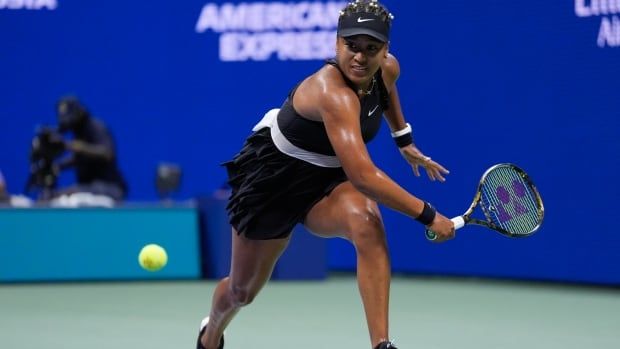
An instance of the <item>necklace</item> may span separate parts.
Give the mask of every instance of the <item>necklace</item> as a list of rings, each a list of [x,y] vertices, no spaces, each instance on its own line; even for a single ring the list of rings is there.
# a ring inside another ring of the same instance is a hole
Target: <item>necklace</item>
[[[371,94],[376,82],[376,78],[374,76],[368,90],[361,89],[361,88],[357,90],[358,95],[362,96],[366,96]]]

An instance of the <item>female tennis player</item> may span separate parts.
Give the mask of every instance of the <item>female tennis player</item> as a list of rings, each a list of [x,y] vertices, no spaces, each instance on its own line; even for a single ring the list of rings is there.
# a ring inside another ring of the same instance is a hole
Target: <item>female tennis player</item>
[[[201,321],[197,349],[215,349],[224,347],[224,330],[243,305],[249,304],[269,279],[276,262],[288,244],[292,228],[302,222],[311,232],[324,237],[343,237],[354,245],[357,255],[357,278],[370,336],[371,347],[380,349],[393,348],[388,331],[388,309],[390,278],[390,264],[383,223],[377,204],[382,204],[417,220],[437,234],[439,243],[455,236],[453,223],[434,209],[431,205],[406,191],[375,166],[369,155],[365,144],[377,134],[383,114],[402,155],[412,166],[416,176],[420,176],[419,167],[424,168],[430,180],[444,181],[445,168],[421,152],[413,143],[412,130],[403,115],[395,83],[400,73],[399,62],[388,51],[389,34],[393,16],[377,1],[359,0],[349,4],[340,12],[335,58],[295,86],[280,109],[271,110],[256,126],[239,153],[230,161],[225,163],[232,192],[227,208],[232,228],[232,257],[230,275],[219,282],[213,296],[210,315]]]

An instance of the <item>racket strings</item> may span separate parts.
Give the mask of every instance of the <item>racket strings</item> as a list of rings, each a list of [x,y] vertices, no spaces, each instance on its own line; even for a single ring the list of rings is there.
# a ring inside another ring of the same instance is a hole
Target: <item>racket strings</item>
[[[486,216],[496,225],[512,234],[519,235],[527,235],[537,228],[540,223],[542,216],[538,196],[535,190],[529,182],[518,171],[511,167],[499,167],[488,173],[481,189],[481,197],[482,209]]]

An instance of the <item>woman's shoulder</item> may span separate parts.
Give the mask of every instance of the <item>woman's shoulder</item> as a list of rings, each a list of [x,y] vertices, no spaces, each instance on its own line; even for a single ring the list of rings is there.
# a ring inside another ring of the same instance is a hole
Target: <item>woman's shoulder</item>
[[[398,61],[395,56],[388,52],[388,55],[381,67],[382,69],[382,74],[385,81],[391,83],[395,82],[398,78],[400,74],[400,65]]]
[[[352,89],[347,84],[341,72],[334,66],[326,64],[314,73],[304,80],[300,86],[306,93],[322,98],[336,94],[348,93],[354,94]]]
[[[358,100],[354,92],[347,84],[339,70],[335,67],[330,65],[325,65],[314,73],[306,78],[299,86],[294,97],[294,105],[297,111],[302,115],[311,119],[317,120],[321,120],[321,111],[330,110],[337,106],[341,108],[347,108],[353,106]]]
[[[342,74],[337,67],[332,65],[326,64],[314,74],[314,76],[319,87],[324,89],[337,88],[346,88],[347,84]]]

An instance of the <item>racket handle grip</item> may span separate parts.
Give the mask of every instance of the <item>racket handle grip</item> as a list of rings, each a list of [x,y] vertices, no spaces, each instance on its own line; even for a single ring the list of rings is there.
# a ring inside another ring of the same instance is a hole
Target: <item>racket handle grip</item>
[[[462,216],[458,216],[451,219],[452,223],[453,222],[455,230],[462,228],[465,224],[464,218]],[[434,241],[437,237],[435,233],[428,229],[426,229],[425,232],[426,238],[430,241]]]

